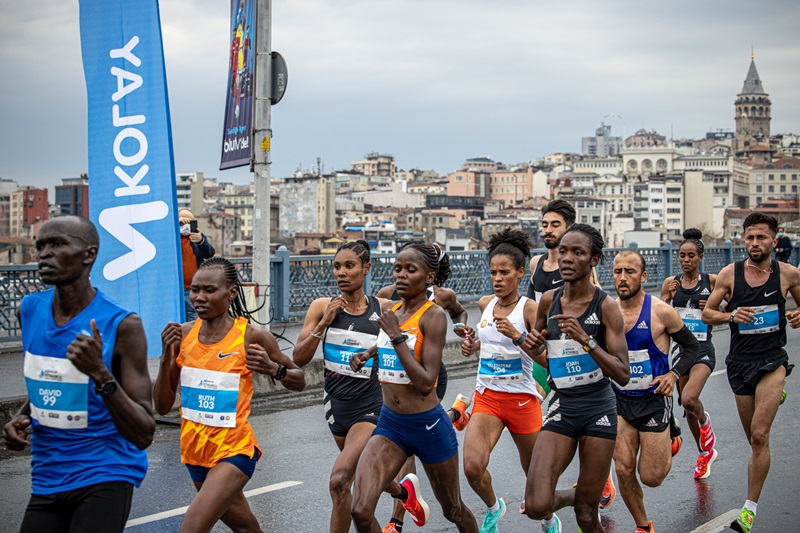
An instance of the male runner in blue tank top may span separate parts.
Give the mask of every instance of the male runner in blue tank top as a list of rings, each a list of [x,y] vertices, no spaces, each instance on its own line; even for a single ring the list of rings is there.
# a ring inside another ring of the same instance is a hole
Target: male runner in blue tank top
[[[653,522],[649,520],[645,509],[642,489],[636,477],[637,470],[642,483],[650,487],[659,487],[672,467],[672,459],[669,426],[673,407],[672,394],[679,377],[690,370],[699,353],[699,343],[683,322],[677,310],[642,290],[642,284],[647,278],[645,260],[637,251],[627,250],[616,255],[613,266],[614,283],[624,322],[630,365],[630,380],[626,385],[612,384],[617,398],[618,430],[614,458],[620,493],[637,526],[636,533],[654,533]],[[673,366],[669,366],[670,337],[682,348]]]
[[[145,334],[139,317],[121,307],[91,285],[90,271],[97,256],[99,238],[95,226],[88,220],[69,215],[45,222],[36,239],[39,273],[43,282],[56,288],[23,298],[20,310],[28,400],[5,427],[3,436],[7,447],[16,451],[31,445],[32,493],[21,527],[22,533],[99,531],[122,532],[128,518],[134,486],[139,486],[147,471],[147,457],[144,451],[152,441],[156,425],[151,410],[151,384],[147,367]],[[29,441],[25,430],[30,426],[33,431]]]
[[[718,276],[716,285],[702,313],[703,321],[714,326],[730,322],[730,351],[726,359],[728,380],[734,393],[739,417],[751,447],[751,455],[748,466],[747,498],[740,515],[731,525],[733,530],[749,533],[756,514],[758,500],[770,467],[769,434],[780,403],[784,381],[792,369],[785,350],[787,321],[792,328],[800,328],[800,310],[785,312],[785,295],[790,292],[795,302],[800,304],[800,270],[771,259],[778,228],[776,218],[759,212],[752,212],[743,222],[744,237],[748,258],[722,268]],[[717,310],[724,298],[728,303],[725,311]]]

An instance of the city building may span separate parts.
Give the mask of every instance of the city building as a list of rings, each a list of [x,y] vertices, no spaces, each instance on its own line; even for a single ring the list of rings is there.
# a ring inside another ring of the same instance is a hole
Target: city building
[[[621,153],[622,147],[622,137],[611,136],[611,126],[601,122],[601,126],[596,129],[594,136],[582,138],[582,154],[595,157],[606,157],[617,156]]]
[[[760,144],[769,147],[771,114],[771,102],[768,95],[765,91],[754,61],[754,57],[751,57],[751,62],[741,91],[735,101],[735,113],[736,133],[734,145],[736,154],[746,156],[752,147]]]
[[[48,190],[28,186],[24,186],[10,194],[9,230],[11,236],[22,237],[32,239],[38,234],[38,229],[49,217]]]
[[[790,200],[798,198],[798,185],[800,185],[800,158],[781,157],[774,159],[768,163],[760,163],[748,168],[749,180],[749,201],[747,205],[752,208],[765,201],[783,199]]]
[[[176,188],[177,204],[178,210],[184,209],[188,209],[196,216],[205,210],[204,198],[205,180],[202,172],[190,172],[188,173],[178,173],[176,176]]]
[[[88,186],[89,182],[88,175],[84,173],[77,178],[66,178],[62,179],[62,184],[55,186],[55,203],[59,208],[60,215],[76,215],[89,219],[89,190]]]
[[[395,156],[373,152],[365,154],[364,160],[351,162],[351,166],[358,172],[367,176],[378,176],[395,177],[396,171]]]

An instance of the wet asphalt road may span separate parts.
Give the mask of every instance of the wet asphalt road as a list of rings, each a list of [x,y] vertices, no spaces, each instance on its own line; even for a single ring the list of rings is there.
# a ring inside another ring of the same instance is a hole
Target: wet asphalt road
[[[249,501],[265,532],[314,532],[327,530],[330,504],[327,488],[329,471],[338,452],[323,419],[320,393],[295,397],[291,403],[279,405],[264,404],[256,408],[251,420],[265,454],[246,490],[272,486],[275,490],[252,496]],[[658,532],[691,532],[724,513],[741,507],[746,493],[746,469],[749,452],[725,375],[721,373],[710,378],[701,398],[712,415],[719,455],[708,481],[696,482],[692,476],[696,454],[691,442],[686,441],[663,485],[655,489],[645,488],[645,504]],[[800,433],[800,418],[795,407],[800,401],[800,382],[796,376],[789,379],[786,388],[789,398],[779,411],[772,432],[772,467],[760,503],[754,531],[793,531],[800,518],[800,450],[796,436]],[[195,492],[187,472],[180,463],[177,426],[159,425],[156,440],[149,449],[150,469],[142,487],[135,492],[131,521],[189,505]],[[517,513],[524,490],[524,480],[513,443],[506,432],[496,447],[489,467],[497,494],[506,500],[509,511],[500,523],[500,532],[540,531],[540,526]],[[0,531],[17,531],[30,491],[29,455],[7,453],[0,454]],[[602,512],[603,524],[607,532],[633,532],[636,527],[619,496],[611,508]],[[409,521],[404,531],[446,532],[456,529],[443,519],[423,474],[419,474],[432,511],[429,524],[419,530]],[[451,375],[445,404],[449,405],[459,392],[467,394],[474,388],[474,370],[461,368]],[[177,531],[182,516],[178,515],[128,527],[131,533],[168,532]],[[462,473],[461,486],[465,501],[477,516],[480,526],[485,508],[477,496],[467,487]],[[728,331],[720,331],[714,338],[718,356],[717,370],[723,369],[728,342]],[[572,510],[566,509],[559,512],[566,533],[577,531]],[[561,479],[560,487],[567,488],[578,477],[576,458]],[[390,517],[391,500],[383,497],[376,512],[383,522]],[[800,332],[790,330],[788,347],[793,361],[797,359],[794,348],[800,341]],[[227,531],[226,527],[219,525],[213,531]]]

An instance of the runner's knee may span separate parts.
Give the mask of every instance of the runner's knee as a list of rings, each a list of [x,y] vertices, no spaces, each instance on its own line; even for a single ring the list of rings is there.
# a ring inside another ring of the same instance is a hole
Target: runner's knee
[[[467,457],[465,455],[464,462],[464,472],[465,476],[471,485],[473,485],[480,482],[486,470],[486,462],[479,458]]]
[[[768,448],[769,444],[769,428],[754,428],[752,431],[750,440],[751,448],[754,450],[762,450]]]
[[[526,493],[525,502],[525,514],[530,518],[536,520],[542,520],[551,513],[554,503],[554,495],[548,498],[534,498],[530,493]]]
[[[346,493],[350,493],[352,482],[353,481],[352,476],[345,471],[341,470],[334,470],[331,474],[329,482],[329,491],[333,497],[340,497]]]

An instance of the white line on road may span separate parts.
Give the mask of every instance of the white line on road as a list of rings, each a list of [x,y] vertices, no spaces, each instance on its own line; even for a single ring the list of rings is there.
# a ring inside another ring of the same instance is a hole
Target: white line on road
[[[720,370],[717,370],[711,373],[710,376],[714,376],[722,374],[725,374],[727,369],[725,368],[724,368]]]
[[[733,509],[717,517],[695,529],[690,533],[718,533],[725,530],[733,520],[735,520],[739,515],[741,511],[738,509]]]
[[[126,523],[126,528],[149,523],[185,514],[188,509],[188,506],[178,508],[130,520]],[[249,498],[255,496],[266,493],[291,487],[302,484],[302,482],[296,481],[286,481],[250,490],[244,492],[245,497]]]

